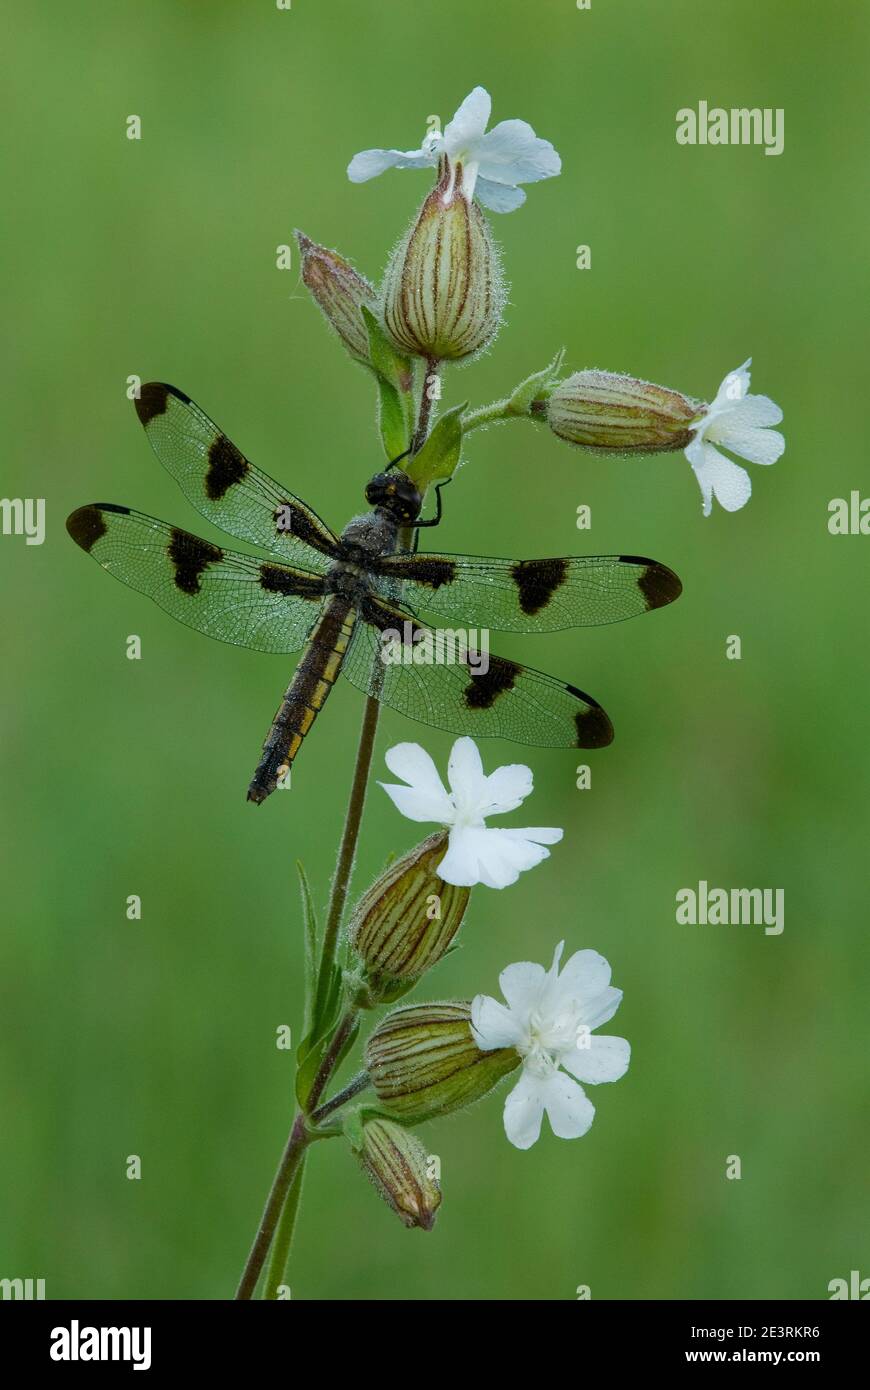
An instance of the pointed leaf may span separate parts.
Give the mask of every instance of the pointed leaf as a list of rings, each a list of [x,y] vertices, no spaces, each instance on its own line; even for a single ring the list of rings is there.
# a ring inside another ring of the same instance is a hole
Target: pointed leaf
[[[432,482],[449,478],[453,473],[460,459],[462,442],[462,414],[468,406],[466,402],[445,412],[440,418],[423,446],[408,463],[406,472],[423,492]]]
[[[555,385],[566,351],[561,348],[547,368],[532,375],[515,388],[508,400],[508,414],[527,415],[534,400],[545,399]]]
[[[299,878],[302,901],[304,932],[305,992],[305,1025],[306,1033],[310,1030],[313,1020],[314,1002],[316,987],[317,959],[317,921],[310,888],[302,862],[297,860],[296,867]]]
[[[371,367],[377,378],[379,395],[379,427],[385,452],[388,458],[395,458],[409,446],[413,428],[414,409],[413,396],[413,371],[410,359],[396,352],[374,314],[365,304],[361,309],[369,339]]]
[[[351,1107],[342,1113],[342,1132],[349,1142],[352,1149],[358,1152],[363,1146],[363,1121],[361,1107]]]

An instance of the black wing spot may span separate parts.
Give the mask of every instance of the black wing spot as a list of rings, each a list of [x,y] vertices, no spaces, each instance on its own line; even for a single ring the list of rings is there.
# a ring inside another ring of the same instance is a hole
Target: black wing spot
[[[333,557],[338,554],[338,548],[334,539],[298,506],[287,500],[279,505],[274,514],[277,534],[285,534],[290,530],[296,540],[309,545],[320,553]]]
[[[134,398],[134,402],[140,421],[145,428],[154,417],[165,414],[170,394],[187,406],[191,404],[190,398],[179,390],[165,383],[155,382],[145,383],[141,388],[139,396]]]
[[[208,454],[208,466],[205,478],[205,486],[207,497],[214,502],[220,501],[232,486],[240,482],[246,475],[250,468],[250,464],[231,441],[224,434],[219,433],[211,444]]]
[[[66,529],[74,541],[86,552],[90,552],[95,543],[106,534],[107,526],[100,507],[92,504],[78,508],[66,519]],[[126,510],[118,507],[111,510]]]
[[[575,725],[577,733],[577,747],[586,748],[595,748],[607,746],[614,740],[614,730],[609,717],[600,705],[586,693],[571,685],[566,685],[566,689],[573,695],[584,702],[588,708],[578,710],[575,716]]]
[[[223,557],[223,551],[218,547],[200,538],[180,530],[173,529],[172,538],[167,549],[168,556],[175,569],[175,583],[178,589],[191,596],[200,592],[200,581],[202,574],[210,564],[220,561]]]
[[[134,398],[134,402],[138,417],[143,427],[147,427],[151,420],[157,416],[164,414],[167,406],[169,391],[168,387],[163,383],[151,382],[142,386],[139,396]]]
[[[454,581],[456,573],[456,563],[451,559],[431,556],[426,558],[408,556],[407,577],[436,591],[444,584]],[[396,577],[401,577],[404,566],[400,565],[396,573]]]
[[[289,571],[282,567],[264,563],[260,568],[260,585],[265,591],[290,596],[313,598],[322,596],[325,590],[323,577]]]
[[[467,709],[490,709],[502,694],[512,689],[523,668],[518,664],[499,658],[490,657],[488,670],[472,676],[470,682],[463,692],[463,699]],[[478,659],[476,653],[469,653],[473,661]]]
[[[530,616],[538,613],[545,607],[555,593],[565,582],[568,571],[568,561],[563,558],[522,561],[514,565],[511,571],[512,576],[517,586],[520,606],[523,613]]]
[[[643,557],[633,556],[620,556],[621,562],[645,567],[638,579],[638,586],[646,601],[647,610],[658,608],[671,603],[679,597],[682,591],[682,584],[678,576],[666,566]]]

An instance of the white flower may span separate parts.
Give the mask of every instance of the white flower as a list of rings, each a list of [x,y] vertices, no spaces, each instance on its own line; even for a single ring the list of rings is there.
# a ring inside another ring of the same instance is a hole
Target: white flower
[[[478,86],[465,99],[443,132],[431,132],[418,150],[372,149],[355,155],[348,167],[348,177],[355,183],[365,182],[392,167],[403,169],[434,166],[446,155],[451,175],[445,202],[451,201],[457,169],[461,170],[461,191],[469,201],[476,195],[479,201],[493,211],[506,212],[518,208],[525,200],[525,194],[517,185],[541,180],[559,174],[562,162],[551,143],[538,137],[526,122],[514,119],[502,122],[487,133],[486,129],[491,109],[491,98],[485,89]]]
[[[523,1060],[521,1077],[504,1102],[504,1125],[508,1140],[520,1149],[528,1149],[538,1140],[544,1110],[556,1137],[580,1138],[590,1128],[595,1112],[578,1081],[595,1084],[618,1080],[628,1069],[631,1047],[623,1037],[592,1036],[592,1030],[612,1018],[622,998],[622,991],[610,986],[610,964],[594,950],[581,950],[572,955],[558,974],[564,941],[557,946],[550,971],[538,964],[522,962],[508,966],[498,977],[507,1007],[487,995],[477,995],[471,1005],[472,1030],[478,1046],[485,1051],[514,1046]]]
[[[780,457],[785,447],[785,440],[780,432],[767,428],[782,421],[782,410],[766,396],[749,394],[751,358],[723,380],[716,397],[702,418],[692,426],[697,432],[684,451],[694,470],[702,491],[704,516],[711,515],[713,495],[729,513],[742,508],[751,496],[751,480],[746,470],[724,456],[713,445],[719,444],[749,461],[760,464],[772,464]]]
[[[481,883],[493,888],[503,888],[516,882],[521,872],[532,868],[550,855],[545,845],[559,842],[564,832],[559,828],[488,829],[485,824],[485,817],[515,810],[533,790],[532,770],[522,764],[506,765],[485,776],[476,743],[469,737],[460,737],[453,745],[448,762],[449,793],[444,787],[431,756],[419,745],[407,742],[392,747],[384,757],[389,770],[409,785],[381,784],[403,816],[415,821],[439,823],[450,828],[447,852],[436,871],[445,882],[468,887]]]

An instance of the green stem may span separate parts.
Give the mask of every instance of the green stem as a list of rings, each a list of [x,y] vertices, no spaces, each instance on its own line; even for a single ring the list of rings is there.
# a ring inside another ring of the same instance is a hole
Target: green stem
[[[360,829],[380,709],[380,702],[369,695],[366,700],[350,796],[330,898],[320,959],[314,1016],[318,1017],[325,1000],[335,956],[339,929],[349,889]]]
[[[256,1236],[247,1260],[235,1297],[238,1302],[252,1298],[284,1204],[310,1136],[306,1133],[304,1117],[297,1115],[286,1144],[284,1152],[272,1185]]]
[[[282,1282],[301,1195],[301,1170],[295,1182],[308,1143],[314,1137],[306,1131],[304,1115],[296,1114],[235,1299],[251,1300],[280,1220],[279,1234],[269,1271],[266,1293]],[[338,937],[353,870],[380,710],[380,700],[368,695],[364,711],[351,790],[331,892],[318,971],[314,1018],[324,1003],[337,950]],[[330,1078],[356,1018],[355,1008],[346,1012],[331,1041],[307,1099],[309,1111],[316,1106]],[[424,380],[417,427],[412,444],[416,453],[428,435],[433,403],[428,397]],[[402,528],[399,539],[400,548],[409,550],[414,528]],[[439,368],[437,360],[427,362],[427,376]],[[330,1102],[324,1108],[329,1114],[336,1107]]]
[[[282,1284],[292,1242],[300,1199],[305,1168],[306,1154],[303,1150],[284,1203],[273,1244],[263,1297],[266,1300],[277,1300],[279,1288]]]
[[[463,418],[462,425],[462,431],[464,435],[477,428],[500,421],[515,418],[527,418],[510,409],[510,402],[508,397],[487,406],[480,407]]]
[[[431,423],[435,398],[430,397],[428,389],[429,379],[432,375],[438,376],[440,368],[440,362],[438,358],[427,358],[423,378],[420,401],[420,406],[417,426],[411,444],[411,450],[412,456],[420,451],[427,438]]]
[[[343,1105],[368,1087],[370,1083],[370,1078],[367,1071],[361,1071],[355,1078],[326,1102],[313,1111],[310,1118],[312,1124],[319,1125]]]
[[[356,1006],[352,1006],[344,1014],[333,1035],[316,1075],[307,1099],[306,1108],[309,1114],[316,1108],[326,1086],[338,1062],[356,1022],[358,1011]]]

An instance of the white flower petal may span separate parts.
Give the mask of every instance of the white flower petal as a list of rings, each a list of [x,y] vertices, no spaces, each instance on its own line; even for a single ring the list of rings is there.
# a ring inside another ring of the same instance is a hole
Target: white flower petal
[[[524,827],[522,828],[501,828],[500,833],[506,836],[522,840],[532,841],[539,844],[553,844],[558,843],[562,840],[564,833],[563,829],[554,827]]]
[[[476,995],[472,1002],[471,1013],[471,1025],[476,1043],[481,1050],[490,1050],[517,1045],[525,1037],[521,1021],[513,1016],[511,1012],[495,999],[485,995]]]
[[[404,742],[392,746],[385,752],[384,760],[389,771],[401,778],[409,784],[445,790],[432,757],[420,744],[409,742]]]
[[[723,379],[711,408],[711,412],[729,408],[746,396],[750,385],[750,373],[748,369],[753,359],[749,358],[744,364],[730,373]]]
[[[527,1014],[537,1005],[546,983],[547,973],[542,965],[530,962],[518,962],[508,966],[500,973],[499,984],[503,995],[512,1010]]]
[[[472,887],[480,882],[478,857],[474,843],[470,842],[468,829],[464,827],[453,827],[450,832],[447,852],[437,866],[437,873],[444,881],[455,886]]]
[[[689,461],[696,472],[704,464],[707,445],[705,439],[706,424],[703,420],[696,428],[696,432],[693,437],[683,451],[685,456]]]
[[[361,183],[378,176],[391,167],[402,169],[428,167],[437,164],[437,152],[431,147],[410,151],[402,151],[395,149],[372,149],[361,152],[355,155],[348,166],[347,175],[352,182]]]
[[[522,1151],[530,1148],[539,1137],[544,1105],[541,1082],[525,1067],[520,1078],[506,1098],[503,1115],[505,1132],[509,1141]]]
[[[559,968],[565,944],[564,939],[557,944],[554,952],[553,959],[548,974],[548,980],[553,980],[557,978],[559,973]]]
[[[453,832],[466,838],[466,851],[475,855],[478,868],[478,881],[492,888],[503,888],[515,882],[521,873],[537,865],[549,856],[549,850],[540,844],[526,838],[524,831],[469,827]]]
[[[441,780],[431,756],[420,745],[408,742],[395,745],[386,752],[385,761],[389,770],[409,784],[407,788],[385,783],[380,783],[403,815],[415,821],[434,821],[447,825],[452,823],[454,816],[454,806]]]
[[[522,189],[478,176],[475,184],[474,193],[478,201],[492,211],[503,213],[515,210],[526,201],[526,195]]]
[[[578,1046],[569,1052],[560,1054],[559,1061],[577,1080],[589,1084],[597,1084],[616,1081],[624,1075],[629,1066],[631,1049],[628,1041],[620,1037],[591,1035],[588,1039],[588,1046]]]
[[[419,823],[427,823],[434,822],[445,825],[451,824],[452,806],[445,794],[445,808],[439,811],[430,794],[417,788],[381,782],[380,785],[391,799],[399,812],[406,818]]]
[[[607,960],[599,953],[591,949],[585,949],[573,953],[565,963],[558,980],[559,991],[562,996],[584,1002],[597,996],[610,984],[611,968]]]
[[[710,435],[724,447],[753,463],[770,465],[776,462],[785,449],[785,439],[780,432],[767,428],[731,428],[723,431],[718,421]]]
[[[735,405],[722,411],[718,418],[717,427],[724,425],[729,428],[768,427],[780,423],[783,417],[782,409],[766,395],[748,395]]]
[[[460,814],[468,814],[472,808],[478,808],[485,802],[487,780],[484,774],[480,752],[472,738],[465,736],[458,738],[454,743],[448,760],[448,783],[453,794],[457,809]]]
[[[558,1137],[567,1139],[580,1137],[588,1131],[594,1118],[595,1108],[586,1096],[580,1085],[564,1072],[555,1072],[544,1083],[541,1091],[543,1102],[553,1133]]]
[[[523,801],[533,791],[533,775],[530,768],[521,764],[503,765],[485,778],[486,794],[486,804],[482,811],[484,816],[506,813],[519,807]]]
[[[702,458],[700,464],[691,459],[704,499],[704,516],[710,515],[713,495],[727,511],[732,512],[743,507],[751,495],[751,480],[746,470],[726,458],[709,443],[703,443],[701,449]],[[693,441],[685,451],[688,458],[695,442]]]
[[[601,1026],[610,1020],[616,1012],[622,1000],[623,992],[620,988],[609,986],[594,998],[584,1001],[579,1008],[576,1017],[576,1023],[591,1030]]]
[[[475,826],[459,826],[450,831],[450,843],[448,851],[437,868],[445,883],[459,884],[469,888],[480,882],[489,888],[507,888],[521,876],[513,855],[497,842],[499,831]]]
[[[483,87],[477,86],[463,101],[443,132],[444,148],[451,159],[473,150],[484,135],[491,111],[491,97]]]
[[[551,143],[537,136],[531,126],[522,120],[512,119],[501,122],[484,136],[477,149],[481,177],[505,184],[513,185],[537,181],[558,175],[561,170],[561,159]]]
[[[572,1045],[574,1030],[580,1025],[593,1029],[608,1021],[616,1011],[622,998],[622,990],[610,985],[611,969],[605,958],[593,950],[588,949],[573,953],[559,975],[556,961],[548,976],[548,984],[540,1003],[540,1013],[558,1021],[561,1030],[567,1020],[571,1026],[569,1038]]]

